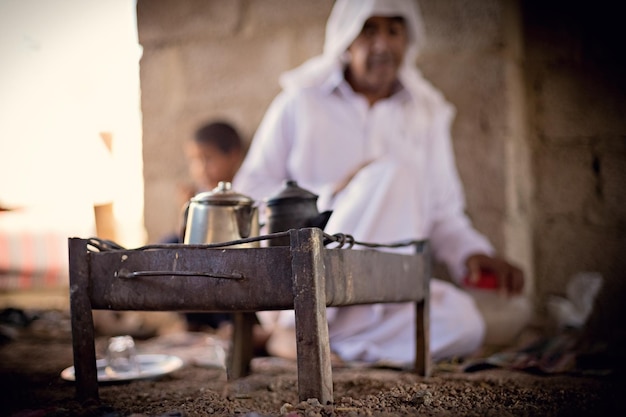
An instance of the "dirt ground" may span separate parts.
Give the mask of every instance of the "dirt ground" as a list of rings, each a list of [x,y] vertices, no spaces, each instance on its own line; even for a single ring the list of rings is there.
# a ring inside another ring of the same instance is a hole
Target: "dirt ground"
[[[495,368],[463,373],[459,363],[437,364],[432,377],[424,378],[403,370],[346,366],[338,366],[333,369],[334,405],[321,405],[315,399],[299,403],[297,392],[297,368],[293,362],[267,357],[254,358],[252,375],[229,383],[224,370],[195,359],[201,356],[198,341],[207,337],[198,333],[179,334],[177,339],[150,338],[137,341],[138,352],[173,353],[183,359],[184,365],[174,372],[152,379],[100,384],[100,403],[82,404],[75,401],[75,383],[61,379],[60,372],[72,364],[72,353],[69,314],[57,311],[46,311],[37,313],[35,320],[27,324],[2,325],[2,342],[0,346],[0,415],[18,417],[63,416],[98,416],[107,417],[136,416],[246,416],[250,417],[275,416],[475,416],[608,416],[625,415],[624,395],[626,384],[622,373],[586,376],[566,374],[539,375],[528,372]],[[96,342],[97,355],[101,355],[106,338],[100,336]]]

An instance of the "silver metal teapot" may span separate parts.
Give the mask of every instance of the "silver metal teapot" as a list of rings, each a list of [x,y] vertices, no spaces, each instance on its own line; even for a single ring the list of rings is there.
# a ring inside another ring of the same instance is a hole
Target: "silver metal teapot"
[[[220,182],[217,187],[210,191],[197,194],[189,201],[186,210],[185,230],[183,242],[187,244],[205,244],[232,241],[259,235],[258,207],[253,199],[232,190],[231,182]],[[254,243],[237,245],[236,247],[257,247],[258,243]]]
[[[286,180],[283,187],[276,195],[266,199],[266,208],[268,232],[273,233],[308,227],[317,227],[323,230],[333,211],[318,212],[317,203],[318,196],[311,192],[298,186],[297,182],[293,180]],[[287,238],[271,239],[269,242],[270,246],[282,246],[290,244],[288,236]]]

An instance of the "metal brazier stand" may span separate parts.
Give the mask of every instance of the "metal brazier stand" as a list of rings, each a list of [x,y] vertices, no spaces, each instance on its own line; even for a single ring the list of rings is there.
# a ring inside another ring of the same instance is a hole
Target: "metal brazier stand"
[[[416,352],[415,371],[421,375],[429,375],[429,339],[428,314],[430,259],[427,242],[417,243],[414,256],[367,249],[326,248],[328,237],[318,228],[303,228],[282,233],[280,237],[289,236],[290,245],[249,248],[228,248],[228,241],[221,246],[177,244],[147,246],[129,250],[114,246],[105,250],[101,247],[94,250],[93,239],[69,238],[71,320],[77,397],[80,401],[99,400],[92,309],[162,311],[220,311],[235,312],[235,329],[227,367],[229,379],[247,375],[252,356],[250,312],[295,309],[297,346],[298,388],[300,401],[315,397],[323,404],[333,403],[333,389],[326,307],[389,302],[416,302]]]

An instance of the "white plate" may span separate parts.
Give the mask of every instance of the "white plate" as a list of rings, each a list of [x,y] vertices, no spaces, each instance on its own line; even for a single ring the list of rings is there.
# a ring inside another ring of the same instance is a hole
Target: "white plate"
[[[105,359],[100,359],[96,361],[97,371],[97,378],[99,382],[127,381],[131,380],[152,378],[168,374],[177,370],[183,366],[183,362],[181,358],[172,355],[156,354],[139,354],[136,357],[140,367],[140,371],[119,372],[117,373],[107,368],[107,363]],[[71,381],[75,381],[75,372],[74,365],[65,369],[61,372],[61,376],[64,380]]]

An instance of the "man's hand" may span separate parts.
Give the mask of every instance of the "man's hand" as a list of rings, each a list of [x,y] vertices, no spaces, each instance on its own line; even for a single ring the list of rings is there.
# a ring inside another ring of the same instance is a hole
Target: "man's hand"
[[[517,295],[521,293],[524,285],[524,276],[522,270],[502,259],[480,254],[470,255],[466,261],[469,277],[469,283],[477,283],[483,271],[493,273],[498,278],[498,289],[508,295]]]

